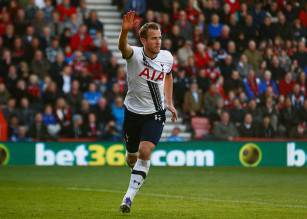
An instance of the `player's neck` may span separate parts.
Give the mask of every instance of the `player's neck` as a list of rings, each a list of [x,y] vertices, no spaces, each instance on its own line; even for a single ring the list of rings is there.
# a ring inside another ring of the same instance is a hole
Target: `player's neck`
[[[146,56],[151,59],[155,59],[156,58],[158,54],[154,53],[153,53],[149,51],[144,47],[143,46],[143,51]]]

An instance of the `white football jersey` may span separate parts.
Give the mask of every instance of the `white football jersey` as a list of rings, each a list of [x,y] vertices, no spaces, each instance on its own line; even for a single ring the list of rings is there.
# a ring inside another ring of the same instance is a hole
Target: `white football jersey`
[[[168,51],[164,50],[160,50],[159,54],[153,59],[150,58],[145,55],[143,47],[138,47],[132,46],[133,52],[132,57],[126,60],[127,62],[127,75],[128,91],[124,103],[128,110],[135,113],[140,114],[151,114],[161,110],[165,110],[164,97],[164,85],[165,75],[170,73],[172,68],[173,62],[173,58],[172,54]]]

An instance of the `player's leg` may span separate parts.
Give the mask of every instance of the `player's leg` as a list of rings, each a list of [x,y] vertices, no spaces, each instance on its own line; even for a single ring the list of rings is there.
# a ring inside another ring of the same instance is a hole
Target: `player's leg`
[[[148,174],[150,166],[150,156],[155,146],[160,139],[163,130],[165,119],[165,114],[161,116],[153,116],[145,120],[142,130],[141,137],[141,141],[139,147],[139,155],[135,165],[131,173],[130,183],[127,191],[124,197],[121,207],[121,211],[127,213],[125,212],[130,212],[131,205],[133,200],[143,184]]]
[[[137,160],[131,172],[131,174],[129,186],[127,191],[123,199],[120,209],[123,213],[129,213],[133,200],[143,184],[149,171],[150,163],[150,156],[155,146],[155,144],[151,142],[147,141],[142,141],[140,142],[139,151],[139,155]]]
[[[134,168],[132,167],[134,167],[138,157],[138,152],[134,153],[129,153],[131,152],[126,151],[126,157],[125,157],[127,165],[132,169]]]
[[[127,163],[128,166],[132,169],[134,166],[137,160],[138,156],[138,152],[140,140],[140,134],[142,122],[139,117],[138,119],[134,113],[130,112],[126,109],[125,108],[125,113],[123,129],[123,137],[126,147],[126,155],[125,159]]]

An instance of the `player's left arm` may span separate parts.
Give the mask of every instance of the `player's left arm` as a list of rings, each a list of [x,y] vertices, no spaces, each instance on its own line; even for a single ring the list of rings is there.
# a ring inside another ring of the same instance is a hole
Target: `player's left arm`
[[[174,106],[173,101],[173,79],[171,71],[170,73],[166,74],[165,78],[164,87],[164,91],[167,107],[167,108],[172,114],[172,120],[173,122],[177,120],[177,112]]]

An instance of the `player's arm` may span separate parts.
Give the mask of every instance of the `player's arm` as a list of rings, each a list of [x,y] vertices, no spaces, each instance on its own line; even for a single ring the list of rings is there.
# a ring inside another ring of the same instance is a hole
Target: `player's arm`
[[[133,54],[133,50],[131,46],[128,43],[128,34],[129,30],[133,29],[135,21],[134,16],[135,18],[135,12],[133,11],[129,11],[128,13],[123,16],[122,27],[121,32],[119,36],[119,40],[118,47],[122,54],[122,57],[126,59],[130,58]]]
[[[171,73],[167,73],[165,78],[164,91],[166,102],[168,110],[172,113],[172,121],[175,122],[173,121],[177,120],[177,112],[174,106],[173,101],[173,78]]]

